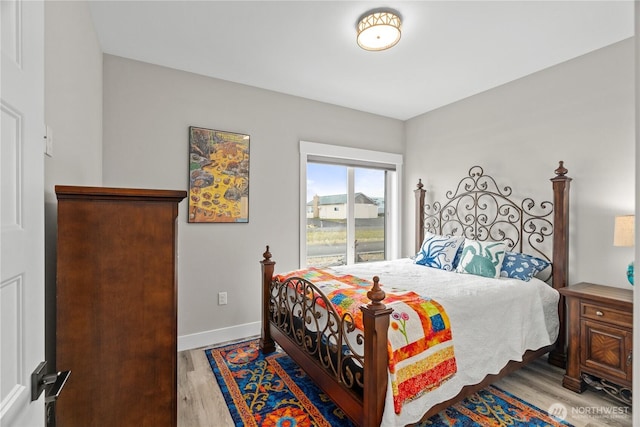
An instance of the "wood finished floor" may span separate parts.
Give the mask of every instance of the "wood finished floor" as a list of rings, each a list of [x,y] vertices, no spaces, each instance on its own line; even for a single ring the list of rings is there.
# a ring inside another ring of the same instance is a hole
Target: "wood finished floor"
[[[602,392],[588,390],[581,394],[577,394],[560,386],[564,370],[549,365],[544,359],[540,359],[496,382],[497,386],[544,410],[548,410],[553,403],[562,403],[567,409],[567,421],[577,427],[618,426],[632,426],[631,409],[625,407]],[[227,407],[204,352],[204,348],[178,352],[178,427],[219,427],[234,426]]]

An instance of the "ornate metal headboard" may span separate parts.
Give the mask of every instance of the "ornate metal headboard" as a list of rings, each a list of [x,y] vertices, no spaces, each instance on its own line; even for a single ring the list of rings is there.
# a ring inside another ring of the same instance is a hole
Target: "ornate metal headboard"
[[[518,201],[512,196],[512,188],[508,186],[500,187],[492,176],[485,175],[481,166],[473,166],[465,177],[459,182],[455,191],[447,191],[445,201],[424,205],[424,230],[435,234],[446,235],[461,235],[467,238],[482,241],[504,241],[510,249],[543,258],[551,262],[552,242],[548,238],[553,235],[553,202],[545,201],[538,203],[528,196]],[[423,184],[419,181],[417,190],[422,190]]]

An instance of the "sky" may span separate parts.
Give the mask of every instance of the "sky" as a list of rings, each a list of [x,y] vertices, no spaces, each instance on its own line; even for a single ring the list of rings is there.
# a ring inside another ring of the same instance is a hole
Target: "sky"
[[[347,166],[311,163],[307,163],[307,197],[310,201],[314,195],[326,195],[345,194],[347,186],[346,182],[347,176]],[[355,192],[360,192],[370,197],[384,197],[384,178],[385,174],[384,170],[372,169],[356,168],[355,177]]]

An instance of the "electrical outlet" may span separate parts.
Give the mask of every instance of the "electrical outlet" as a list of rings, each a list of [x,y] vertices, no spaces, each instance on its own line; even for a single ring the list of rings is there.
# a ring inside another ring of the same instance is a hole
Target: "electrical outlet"
[[[218,305],[226,305],[227,303],[227,292],[219,292],[218,297]]]

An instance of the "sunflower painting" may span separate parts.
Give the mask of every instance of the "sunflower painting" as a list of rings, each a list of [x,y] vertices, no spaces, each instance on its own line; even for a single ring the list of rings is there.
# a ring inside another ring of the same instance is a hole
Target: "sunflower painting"
[[[194,127],[189,127],[189,144],[190,148],[189,157],[189,222],[208,223],[229,222],[238,223],[248,223],[249,167],[249,135]]]

